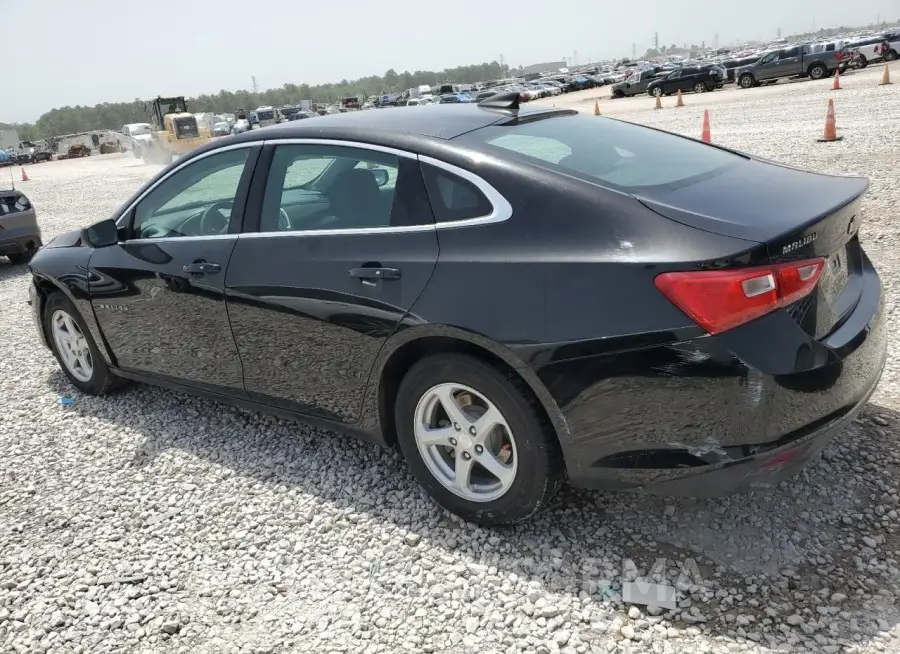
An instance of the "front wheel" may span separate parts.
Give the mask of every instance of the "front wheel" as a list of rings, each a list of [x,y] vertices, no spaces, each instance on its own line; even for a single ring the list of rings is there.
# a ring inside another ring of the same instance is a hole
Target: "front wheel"
[[[120,381],[109,369],[76,307],[62,292],[56,292],[48,298],[43,314],[44,327],[54,355],[68,380],[83,393],[94,395],[102,395],[113,389]]]
[[[898,52],[894,50],[890,50],[885,56],[886,61],[892,61],[897,60],[898,56]]]
[[[477,359],[465,355],[447,354],[425,358],[414,365],[404,378],[399,388],[395,409],[399,445],[415,478],[439,505],[467,520],[486,526],[496,526],[524,521],[547,505],[561,486],[564,478],[564,465],[555,432],[522,381],[512,374],[503,372]]]
[[[866,57],[862,55],[860,55],[858,59],[857,64],[860,69],[867,67],[868,63],[869,63]]]
[[[663,91],[661,87],[656,87],[652,89],[651,94],[656,97],[659,97],[663,95]]]

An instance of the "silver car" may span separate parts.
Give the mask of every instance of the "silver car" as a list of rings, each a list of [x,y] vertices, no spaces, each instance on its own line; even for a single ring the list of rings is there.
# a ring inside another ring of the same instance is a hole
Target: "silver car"
[[[34,254],[42,244],[40,229],[38,225],[34,208],[26,196],[20,191],[12,189],[0,189],[0,255],[4,255],[14,264],[21,264],[29,262]]]

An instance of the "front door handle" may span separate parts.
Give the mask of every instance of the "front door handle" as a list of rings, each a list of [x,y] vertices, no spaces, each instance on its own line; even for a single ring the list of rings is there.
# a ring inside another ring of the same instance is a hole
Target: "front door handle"
[[[381,279],[386,280],[396,280],[401,278],[401,270],[395,268],[373,267],[360,267],[350,269],[349,274],[354,277],[364,280],[368,280],[372,281]]]
[[[184,273],[195,274],[214,274],[220,272],[221,268],[220,264],[199,260],[188,264],[185,264],[182,269]]]

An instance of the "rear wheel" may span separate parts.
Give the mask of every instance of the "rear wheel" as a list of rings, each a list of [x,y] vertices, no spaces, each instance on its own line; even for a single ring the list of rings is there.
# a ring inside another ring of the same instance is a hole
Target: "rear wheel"
[[[897,60],[898,56],[898,52],[897,51],[892,49],[885,55],[885,59],[888,61],[892,61]]]
[[[23,252],[6,255],[11,264],[18,265],[29,263],[38,249],[37,248],[34,243],[29,243]]]
[[[707,90],[706,85],[701,81],[699,81],[694,84],[693,89],[695,93],[701,93],[706,91]]]
[[[809,68],[808,73],[811,79],[818,80],[824,78],[828,73],[828,71],[824,64],[815,64]]]
[[[401,383],[395,408],[399,445],[415,478],[439,505],[467,520],[487,526],[516,523],[527,519],[549,503],[560,487],[564,478],[564,467],[556,434],[522,381],[469,356],[449,354],[427,357],[412,367]]]
[[[114,376],[107,366],[81,316],[77,309],[67,297],[59,291],[48,298],[43,314],[44,326],[52,350],[64,373],[71,383],[83,393],[94,395],[105,394],[121,383],[120,379]]]
[[[740,87],[744,89],[748,89],[754,86],[754,80],[753,76],[749,74],[744,74],[746,75],[741,75],[738,81]]]

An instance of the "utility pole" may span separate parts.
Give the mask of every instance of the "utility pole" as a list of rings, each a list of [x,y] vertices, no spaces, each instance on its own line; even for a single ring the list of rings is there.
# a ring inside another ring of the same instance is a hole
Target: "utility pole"
[[[777,29],[777,38],[780,39],[782,38],[782,30],[780,26]]]
[[[633,43],[632,46],[632,58],[633,60],[636,59],[636,43]]]
[[[716,32],[714,34],[713,47],[718,50],[719,44],[719,34],[720,33]]]
[[[501,72],[502,75],[506,75],[506,69],[505,58],[502,52],[499,56],[499,61]]]
[[[654,35],[654,42],[653,40],[654,45],[654,49],[658,51],[659,47],[659,39],[658,32],[655,32]]]
[[[253,94],[258,93],[258,87],[257,78],[254,76],[252,76],[252,90]]]

